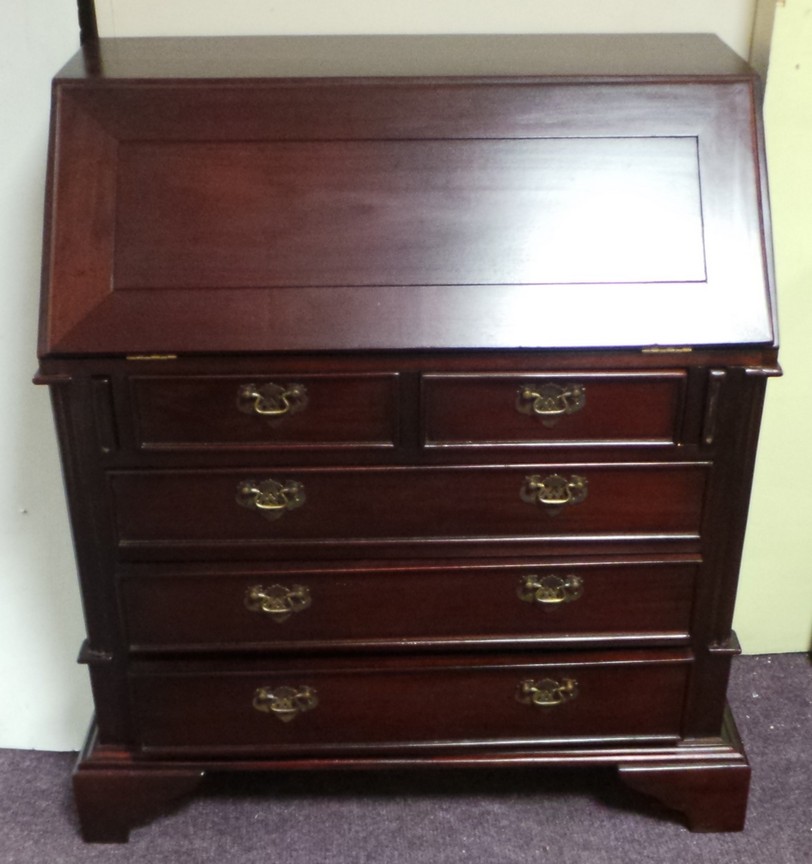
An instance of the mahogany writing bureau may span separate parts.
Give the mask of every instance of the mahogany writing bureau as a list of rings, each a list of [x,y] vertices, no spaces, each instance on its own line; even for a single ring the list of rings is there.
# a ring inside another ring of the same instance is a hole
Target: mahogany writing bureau
[[[73,779],[83,831],[88,840],[119,840],[210,771],[443,766],[615,765],[622,780],[683,812],[696,830],[736,830],[743,825],[750,770],[724,699],[730,663],[739,650],[731,622],[765,380],[778,372],[758,80],[745,63],[711,36],[517,36],[108,40],[89,44],[55,79],[38,380],[51,386],[87,624],[81,660],[89,666],[97,717]]]

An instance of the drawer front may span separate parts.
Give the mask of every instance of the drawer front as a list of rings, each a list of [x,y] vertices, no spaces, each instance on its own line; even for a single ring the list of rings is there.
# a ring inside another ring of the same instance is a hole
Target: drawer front
[[[272,546],[318,545],[321,553],[345,544],[430,544],[438,541],[473,542],[606,536],[696,537],[699,533],[707,465],[701,463],[670,464],[533,466],[444,468],[355,468],[161,472],[122,471],[109,473],[121,550],[133,555],[153,545],[165,552],[175,544],[186,554],[196,545],[234,549],[236,555],[252,544]]]
[[[396,445],[398,424],[397,399],[398,376],[394,374],[335,375],[279,374],[272,375],[157,377],[146,376],[131,378],[131,389],[136,420],[136,443],[143,449],[233,448],[346,447],[391,447]]]
[[[622,661],[600,658],[573,660],[570,654],[540,660],[484,658],[435,658],[418,666],[412,658],[382,658],[356,666],[337,661],[322,666],[277,662],[270,668],[230,668],[226,671],[196,671],[191,663],[179,670],[137,669],[131,676],[132,698],[141,746],[146,749],[170,749],[191,754],[222,751],[281,754],[367,749],[444,748],[474,744],[532,745],[565,740],[677,738],[689,663],[685,654],[638,660],[628,653]]]
[[[535,563],[475,566],[471,564],[394,567],[349,566],[342,569],[199,569],[134,567],[120,574],[120,586],[129,642],[135,651],[188,650],[364,650],[442,646],[489,647],[598,641],[605,642],[688,641],[696,564],[644,561],[624,564]]]
[[[652,445],[674,445],[678,440],[686,377],[683,371],[655,373],[619,373],[457,374],[430,374],[423,377],[424,443],[428,446],[537,445],[613,445],[623,442]]]

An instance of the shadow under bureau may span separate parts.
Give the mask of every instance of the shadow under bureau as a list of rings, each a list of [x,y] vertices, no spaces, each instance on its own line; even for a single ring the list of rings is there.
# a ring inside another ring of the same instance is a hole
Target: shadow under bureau
[[[739,650],[731,622],[765,380],[778,372],[758,80],[737,56],[710,36],[462,37],[105,40],[89,43],[54,81],[38,380],[51,386],[87,625],[81,660],[89,666],[97,716],[73,778],[83,833],[88,840],[119,841],[211,771],[343,768],[612,765],[624,781],[683,812],[695,830],[737,830],[743,826],[750,769],[724,699],[730,662]]]

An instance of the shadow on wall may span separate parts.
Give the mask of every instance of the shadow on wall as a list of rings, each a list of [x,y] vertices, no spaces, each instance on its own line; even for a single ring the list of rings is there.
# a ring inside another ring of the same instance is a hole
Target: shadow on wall
[[[0,747],[71,749],[79,745],[91,713],[87,675],[74,661],[84,632],[48,392],[31,384],[36,368],[36,336],[39,298],[43,196],[45,182],[50,76],[75,48],[74,9],[56,10],[65,0],[36,0],[11,15],[9,53],[4,58],[4,76],[0,83],[4,120],[0,136],[0,279],[4,290],[2,339],[0,343],[0,359],[4,373],[0,382],[0,398],[7,411],[0,432],[0,506],[3,517],[0,546],[3,600],[0,610],[0,673],[5,695],[0,708]]]

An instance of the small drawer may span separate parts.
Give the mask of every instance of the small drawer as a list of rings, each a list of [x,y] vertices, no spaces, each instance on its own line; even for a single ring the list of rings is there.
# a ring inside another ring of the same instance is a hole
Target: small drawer
[[[430,374],[423,376],[423,438],[425,446],[540,445],[616,445],[620,443],[668,446],[678,442],[686,379],[685,371],[603,373],[574,371],[565,373],[469,374]]]
[[[268,375],[166,377],[162,376],[138,376],[130,379],[137,445],[144,449],[205,449],[325,447],[392,447],[396,445],[398,425],[397,395],[398,377],[396,373],[373,373],[360,375],[275,373]]]
[[[341,548],[369,557],[375,550],[411,547],[429,549],[435,544],[502,544],[502,555],[510,554],[503,545],[512,541],[577,540],[587,537],[619,538],[696,539],[700,531],[707,467],[705,463],[642,463],[611,465],[470,466],[447,468],[301,468],[191,471],[110,471],[121,554],[131,558],[143,554],[188,557],[197,546],[198,555],[217,553],[231,557],[266,553],[271,549],[306,550],[323,558]]]
[[[681,712],[691,657],[687,651],[673,652],[638,652],[517,656],[473,656],[385,657],[353,662],[331,658],[314,665],[302,660],[212,665],[147,663],[135,664],[129,677],[139,745],[145,750],[197,754],[299,755],[323,752],[433,749],[446,750],[478,744],[489,746],[528,746],[547,743],[592,740],[675,740],[679,736]]]
[[[642,560],[622,563],[540,562],[497,564],[451,563],[403,566],[349,564],[344,568],[279,566],[274,569],[203,566],[136,566],[120,571],[120,589],[129,643],[135,652],[207,651],[400,650],[449,647],[488,648],[584,643],[626,644],[687,643],[697,563]]]

